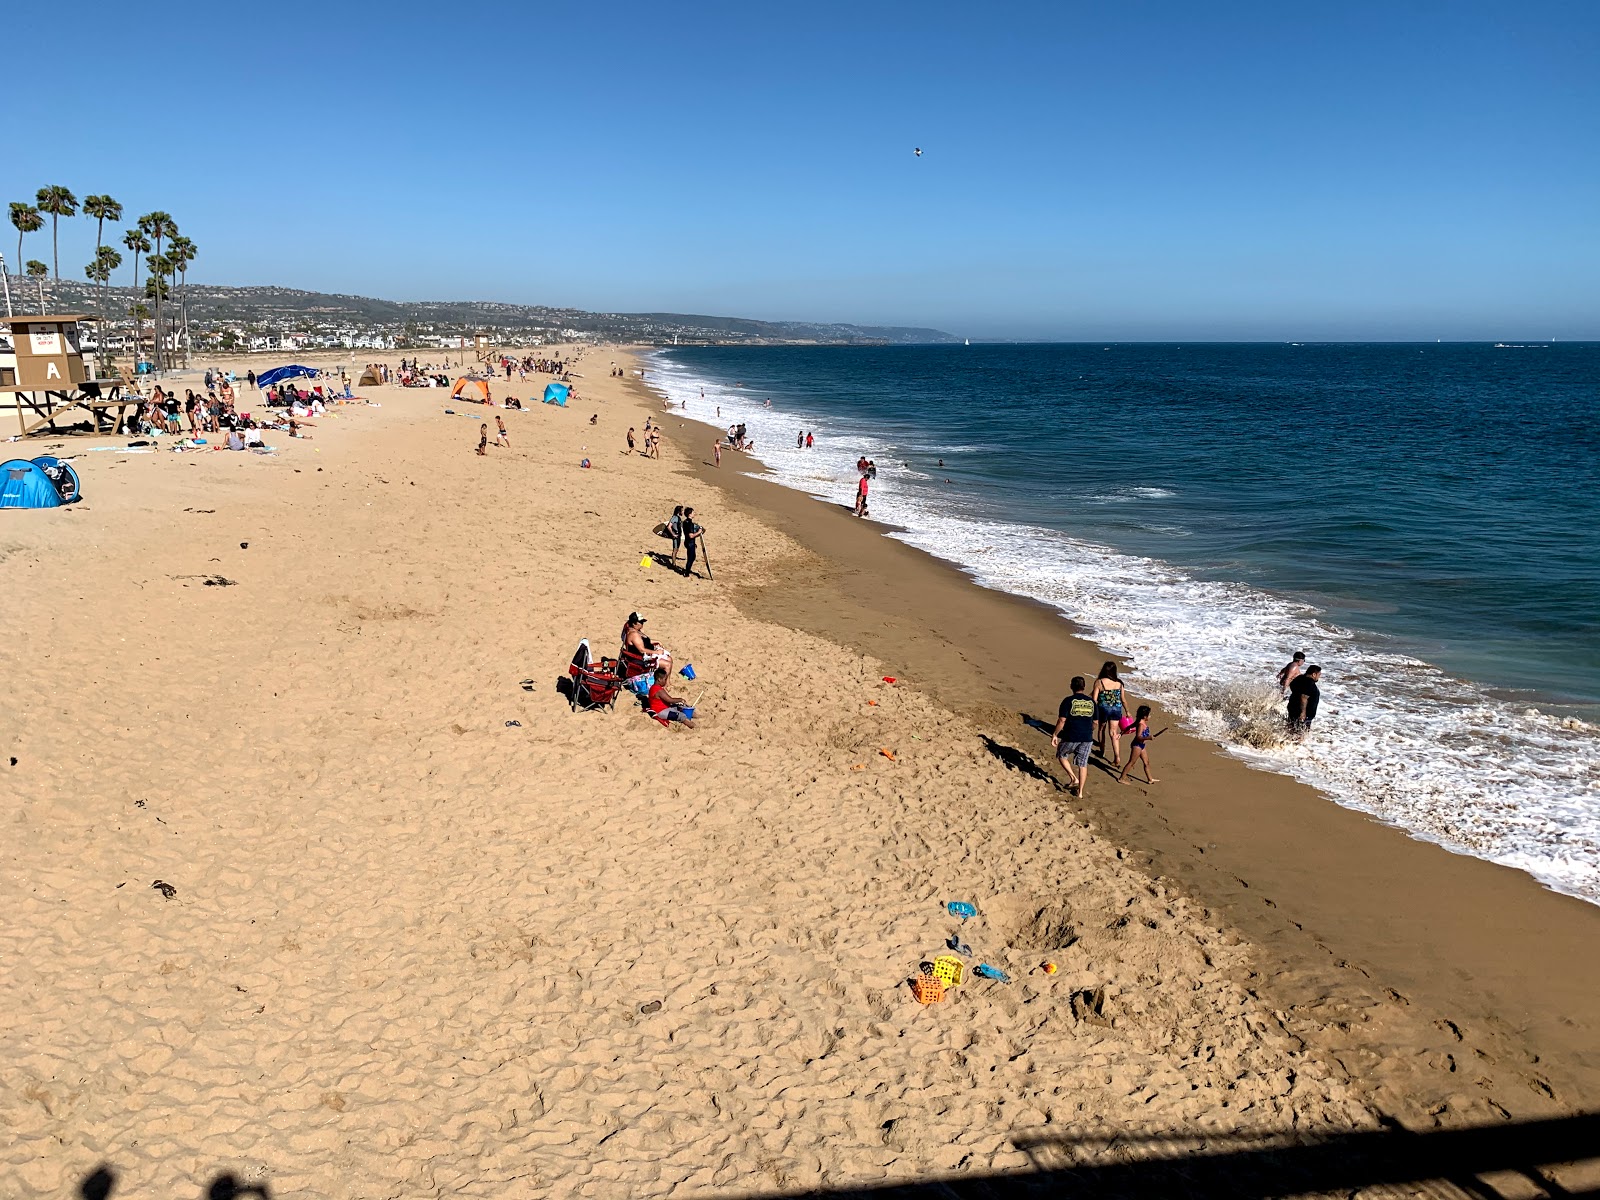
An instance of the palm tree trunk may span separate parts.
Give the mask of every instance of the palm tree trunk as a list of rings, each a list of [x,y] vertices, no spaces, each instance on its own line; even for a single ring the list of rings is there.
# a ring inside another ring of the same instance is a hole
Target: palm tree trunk
[[[164,337],[162,325],[162,304],[164,276],[157,270],[156,278],[154,323],[156,335],[154,362],[158,374],[164,371],[165,356]],[[155,254],[157,262],[160,262],[162,251],[162,238],[159,232],[156,238]]]
[[[184,367],[188,367],[190,363],[190,354],[191,346],[186,307],[187,298],[186,269],[180,272],[181,283],[180,288],[180,322],[182,330],[182,341],[184,349]]]
[[[59,281],[58,219],[60,215],[53,212],[51,216],[52,230],[53,256],[53,270],[54,278]]]

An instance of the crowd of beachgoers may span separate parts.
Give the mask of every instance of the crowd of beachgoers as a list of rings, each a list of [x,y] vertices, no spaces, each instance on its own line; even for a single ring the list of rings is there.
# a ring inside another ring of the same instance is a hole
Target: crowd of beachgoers
[[[310,439],[314,421],[335,405],[371,403],[352,393],[349,377],[343,369],[331,369],[299,377],[306,387],[288,379],[259,389],[257,375],[252,369],[241,376],[236,371],[213,367],[205,371],[200,391],[186,386],[180,395],[178,388],[155,381],[136,380],[127,394],[131,402],[116,431],[126,437],[156,441],[166,437],[178,438],[174,450],[214,449],[272,451],[262,434],[275,430],[293,438]],[[240,390],[259,396],[260,408],[245,399],[241,408]]]

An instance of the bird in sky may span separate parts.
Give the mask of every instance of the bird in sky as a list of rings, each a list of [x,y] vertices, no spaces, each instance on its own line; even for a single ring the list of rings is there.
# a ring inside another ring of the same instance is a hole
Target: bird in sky
[[[915,156],[920,157],[922,156],[922,151],[920,147],[915,147],[914,152]]]

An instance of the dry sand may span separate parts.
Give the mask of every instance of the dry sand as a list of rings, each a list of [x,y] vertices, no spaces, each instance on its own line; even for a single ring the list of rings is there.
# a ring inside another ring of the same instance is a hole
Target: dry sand
[[[1391,998],[1377,978],[1293,1010],[1281,999],[1308,975],[1182,881],[1160,880],[1059,792],[1039,750],[994,738],[910,664],[865,654],[872,630],[807,631],[871,608],[840,605],[842,567],[778,529],[783,517],[693,478],[709,436],[671,417],[662,461],[620,455],[624,430],[657,410],[638,386],[604,377],[614,350],[590,350],[573,407],[504,413],[513,449],[473,455],[481,408],[444,416],[441,391],[367,389],[382,408],[345,407],[275,456],[92,453],[79,460],[88,501],[74,509],[6,514],[0,533],[8,710],[0,897],[0,1192],[62,1197],[102,1162],[119,1176],[118,1196],[195,1195],[221,1171],[290,1197],[746,1194],[1028,1168],[1030,1138],[1176,1131],[1196,1143],[1225,1133],[1376,1129],[1383,1113],[1414,1126],[1560,1114],[1582,1105],[1509,1028],[1456,1026],[1430,1004]],[[554,688],[580,635],[608,653],[629,608],[704,681],[700,729],[666,731],[630,709],[574,715]],[[673,503],[694,503],[706,525],[715,583],[639,565]],[[972,981],[924,1009],[905,983],[956,932],[1014,982]],[[1073,992],[1104,986],[1108,1024],[1074,1017]],[[943,906],[972,900],[982,915],[962,927]],[[1120,1162],[1133,1151],[1113,1145],[1082,1153]]]

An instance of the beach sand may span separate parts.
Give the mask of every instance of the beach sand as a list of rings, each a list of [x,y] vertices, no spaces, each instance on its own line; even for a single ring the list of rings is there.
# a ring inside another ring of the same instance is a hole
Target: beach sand
[[[483,410],[430,390],[366,389],[382,408],[342,407],[277,455],[85,453],[85,504],[7,516],[0,535],[6,602],[0,668],[11,689],[0,866],[0,1176],[7,1196],[64,1196],[103,1163],[127,1195],[197,1194],[222,1172],[282,1196],[765,1194],[1027,1169],[1040,1162],[1126,1162],[1140,1133],[1198,1148],[1235,1131],[1286,1136],[1556,1117],[1596,1104],[1595,991],[1572,1000],[1594,962],[1540,957],[1594,946],[1592,910],[1508,880],[1493,896],[1528,931],[1521,944],[1472,956],[1455,924],[1426,957],[1427,912],[1396,923],[1399,966],[1381,962],[1366,910],[1339,917],[1337,895],[1293,884],[1307,848],[1275,858],[1266,832],[1226,843],[1227,889],[1194,865],[1201,808],[1245,824],[1292,800],[1342,815],[1311,827],[1344,862],[1372,823],[1189,740],[1162,738],[1158,789],[1120,788],[1099,774],[1083,807],[1059,790],[1046,739],[1019,715],[1050,716],[1066,676],[1103,658],[1052,616],[980,589],[827,507],[736,476],[737,454],[709,481],[709,430],[669,414],[662,460],[620,454],[626,428],[661,410],[638,383],[605,377],[621,351],[592,348],[572,406],[504,413],[513,448],[473,454]],[[610,654],[628,610],[698,673],[699,729],[667,731],[629,708],[574,715],[555,687],[580,636]],[[1437,854],[1430,898],[1404,877],[1388,905],[1476,913],[1474,865],[1382,829],[1392,871]],[[906,984],[953,933],[1013,981],[968,980],[939,1005],[919,1006]],[[641,565],[674,502],[696,505],[716,581]],[[1477,960],[1531,971],[1527,1011],[1495,1012],[1501,979]],[[1105,988],[1104,1019],[1083,1019],[1072,996]],[[1277,917],[1236,901],[1256,873]],[[969,900],[980,914],[962,925],[944,905]]]

